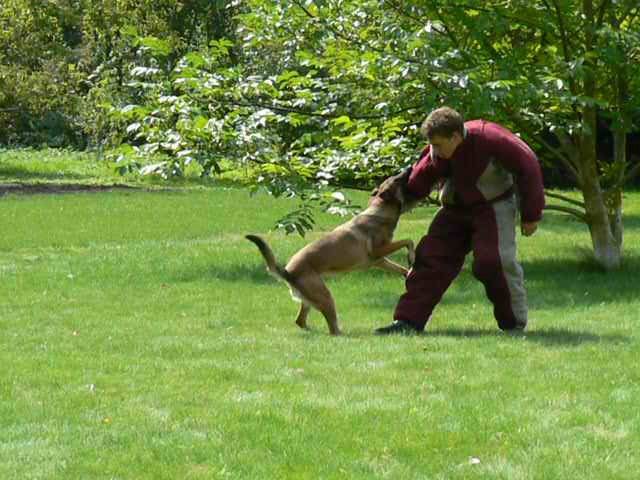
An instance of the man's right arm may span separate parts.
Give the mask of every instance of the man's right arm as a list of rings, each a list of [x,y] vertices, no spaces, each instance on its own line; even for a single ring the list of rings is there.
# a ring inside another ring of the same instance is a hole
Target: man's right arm
[[[445,172],[443,171],[444,162],[437,162],[431,155],[429,145],[423,151],[418,161],[413,165],[407,186],[409,193],[419,200],[426,198],[431,192],[434,186],[439,180],[445,176]]]

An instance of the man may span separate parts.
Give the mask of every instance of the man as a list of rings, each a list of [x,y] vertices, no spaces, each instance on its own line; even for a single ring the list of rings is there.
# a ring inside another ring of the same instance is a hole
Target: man
[[[424,330],[433,310],[462,268],[466,254],[473,250],[473,275],[484,284],[487,296],[493,305],[495,318],[501,330],[523,330],[527,324],[527,302],[522,269],[516,259],[516,190],[518,194],[522,235],[529,236],[535,232],[544,206],[544,197],[541,171],[536,155],[519,137],[500,125],[482,120],[475,120],[464,123],[460,114],[449,107],[441,107],[429,114],[422,126],[421,133],[430,142],[413,168],[408,181],[408,191],[419,199],[426,197],[437,183],[441,184],[440,198],[442,206],[433,219],[426,236],[421,239],[416,250],[416,260],[406,280],[406,291],[400,298],[394,313],[394,321],[391,325],[377,329],[376,334],[412,333]]]

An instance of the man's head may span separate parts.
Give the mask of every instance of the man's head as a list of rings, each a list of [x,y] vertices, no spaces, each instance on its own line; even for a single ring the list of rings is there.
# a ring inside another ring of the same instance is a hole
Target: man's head
[[[429,142],[432,150],[432,154],[446,159],[451,158],[455,150],[464,138],[464,121],[461,115],[456,111],[449,107],[441,107],[431,112],[422,124],[421,133]]]

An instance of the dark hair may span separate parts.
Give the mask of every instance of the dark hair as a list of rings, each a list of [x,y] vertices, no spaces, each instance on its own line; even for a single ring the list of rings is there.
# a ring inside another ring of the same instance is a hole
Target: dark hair
[[[456,131],[462,135],[464,134],[464,122],[462,116],[455,110],[449,107],[441,107],[431,112],[424,121],[421,127],[420,131],[423,136],[428,139],[438,136],[446,138],[450,138]]]

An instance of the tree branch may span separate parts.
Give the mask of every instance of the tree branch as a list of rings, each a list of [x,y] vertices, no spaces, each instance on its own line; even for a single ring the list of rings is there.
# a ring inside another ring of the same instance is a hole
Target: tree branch
[[[373,120],[384,119],[396,116],[409,111],[422,109],[423,105],[410,106],[387,113],[376,115],[354,115],[347,112],[331,113],[323,113],[303,110],[285,106],[279,106],[267,103],[255,102],[245,101],[247,102],[231,101],[219,102],[228,105],[240,107],[269,109],[279,113],[293,113],[311,117],[315,117],[327,119],[334,119],[347,114],[350,119],[359,120]]]
[[[549,197],[557,199],[582,208],[586,208],[586,206],[583,202],[576,200],[570,198],[563,195],[551,192],[545,191],[545,195]]]
[[[563,154],[562,150],[554,147],[548,143],[545,139],[540,136],[535,134],[524,120],[520,116],[517,112],[507,109],[504,110],[513,118],[519,129],[527,131],[530,137],[535,137],[539,143],[540,143],[556,158],[565,166],[578,186],[581,187],[582,183],[580,177],[578,168],[572,163],[567,155]]]
[[[320,21],[325,28],[333,33],[335,36],[344,40],[351,44],[354,44],[362,48],[379,53],[384,54],[388,53],[383,49],[364,42],[359,39],[338,30],[334,27],[332,23],[327,21],[322,17],[313,15],[302,3],[300,0],[291,0],[294,4],[304,12],[311,19]],[[394,53],[395,57],[405,62],[405,63],[416,64],[423,66],[429,66],[419,59],[414,57],[408,57],[401,55],[396,51]]]
[[[584,223],[588,224],[587,218],[586,214],[575,209],[568,207],[556,205],[546,205],[543,210],[553,211],[557,211],[568,214],[577,218]]]
[[[542,0],[548,10],[557,17],[557,21],[560,32],[560,36],[562,45],[564,60],[568,65],[571,60],[571,56],[570,52],[571,48],[567,30],[562,12],[557,0],[553,0],[554,7],[552,9],[547,0]],[[575,81],[572,76],[569,76],[569,82],[572,94],[576,94],[577,90]]]
[[[559,160],[565,168],[569,171],[577,185],[580,187],[582,186],[582,181],[578,170],[573,164],[561,150],[552,146],[542,138],[538,138],[538,140],[553,156]]]
[[[435,8],[439,10],[449,9],[458,12],[462,10],[471,10],[488,14],[502,18],[514,23],[519,23],[537,29],[544,30],[545,32],[554,34],[555,32],[544,23],[537,23],[528,18],[524,18],[513,15],[510,15],[504,11],[493,8],[484,8],[476,4],[457,4],[453,6],[436,5]],[[411,20],[419,25],[424,26],[424,18],[416,17],[407,13],[397,1],[387,0],[383,2],[389,5],[400,14]]]
[[[640,12],[640,8],[638,8],[638,5],[634,2],[630,2],[630,4],[628,8],[621,16],[619,20],[619,23],[623,23],[630,16],[632,12],[636,9],[636,11],[632,18],[632,21]]]
[[[441,23],[443,24],[446,35],[449,39],[454,45],[458,51],[462,53],[467,61],[471,64],[477,66],[477,62],[467,53],[465,48],[462,47],[458,39],[454,34],[451,29],[446,26],[447,24],[444,19],[441,9],[436,8],[436,14]],[[492,46],[487,42],[483,42],[485,48],[494,59],[500,57]]]
[[[599,29],[602,25],[604,21],[604,17],[607,8],[611,2],[611,0],[602,0],[602,2],[598,8],[598,16],[597,25]]]
[[[400,15],[414,22],[417,26],[424,27],[425,21],[424,23],[424,18],[414,16],[410,14],[404,9],[397,2],[389,0],[384,0],[384,3],[388,5],[391,9],[396,11]],[[443,35],[445,32],[438,29],[434,30]]]

